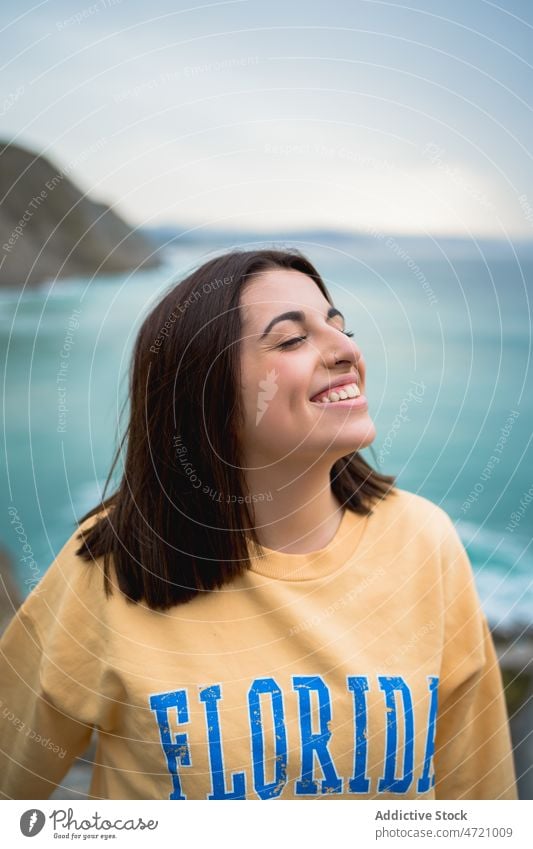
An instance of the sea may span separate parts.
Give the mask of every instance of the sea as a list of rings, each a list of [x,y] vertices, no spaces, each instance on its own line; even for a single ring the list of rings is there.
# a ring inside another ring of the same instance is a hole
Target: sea
[[[369,409],[376,426],[376,439],[362,454],[374,468],[397,477],[397,486],[417,493],[440,505],[451,517],[470,557],[481,602],[491,626],[514,631],[533,627],[533,387],[531,318],[533,259],[433,254],[423,259],[390,244],[375,257],[333,245],[314,242],[295,245],[317,266],[366,359]],[[162,291],[218,252],[212,245],[180,245],[166,252],[163,264],[154,270],[48,282],[30,290],[0,289],[0,349],[3,391],[2,500],[0,515],[0,547],[10,556],[22,598],[36,585],[75,528],[77,519],[98,503],[113,455],[128,419],[125,404],[131,350],[141,322]]]

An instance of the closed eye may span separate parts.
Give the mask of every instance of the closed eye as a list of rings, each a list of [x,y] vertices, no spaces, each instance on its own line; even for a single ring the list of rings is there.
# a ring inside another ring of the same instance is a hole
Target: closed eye
[[[282,349],[292,347],[297,344],[301,341],[305,341],[307,338],[307,336],[301,336],[299,337],[295,337],[280,344],[277,347]],[[353,337],[354,333],[351,331],[340,331],[345,335],[349,337]]]

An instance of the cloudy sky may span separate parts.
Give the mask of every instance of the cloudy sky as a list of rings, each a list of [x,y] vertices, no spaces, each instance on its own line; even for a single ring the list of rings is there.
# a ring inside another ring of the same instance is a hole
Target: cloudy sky
[[[245,229],[317,226],[364,230],[524,238],[533,237],[533,95],[533,3],[522,0],[460,0],[408,0],[404,3],[379,0],[236,0],[209,3],[174,0],[74,0],[47,0],[31,4],[23,0],[4,9],[0,137],[44,153],[94,197],[108,202],[135,224]]]

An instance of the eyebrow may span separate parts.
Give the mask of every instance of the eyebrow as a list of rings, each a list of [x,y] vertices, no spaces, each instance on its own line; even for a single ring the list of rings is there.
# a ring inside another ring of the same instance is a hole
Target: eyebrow
[[[268,335],[274,326],[276,324],[282,321],[290,320],[295,322],[304,323],[305,319],[305,313],[302,311],[288,311],[273,318],[269,323],[263,332],[259,340],[260,341]],[[338,315],[345,321],[345,318],[341,311],[334,307],[330,307],[326,317],[328,320]]]

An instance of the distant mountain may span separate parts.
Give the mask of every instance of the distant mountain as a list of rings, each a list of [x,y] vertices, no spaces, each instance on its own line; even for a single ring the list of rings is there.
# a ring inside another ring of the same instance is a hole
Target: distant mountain
[[[105,204],[91,200],[78,189],[61,168],[55,166],[49,159],[12,144],[0,143],[0,286],[31,285],[58,277],[120,272],[141,267],[145,268],[158,266],[161,259],[154,253],[154,246],[146,235],[135,231]]]
[[[236,231],[225,229],[212,229],[194,225],[173,225],[169,224],[145,229],[146,236],[161,247],[176,248],[180,246],[208,245],[213,249],[233,246],[245,249],[255,247],[265,247],[275,242],[276,246],[297,246],[305,253],[305,248],[331,247],[349,251],[358,258],[384,261],[411,260],[473,259],[510,260],[515,259],[515,251],[519,260],[533,260],[533,239],[516,239],[511,242],[492,238],[481,237],[463,238],[454,236],[424,235],[404,233],[391,233],[338,230],[322,228],[270,230],[266,229]]]

